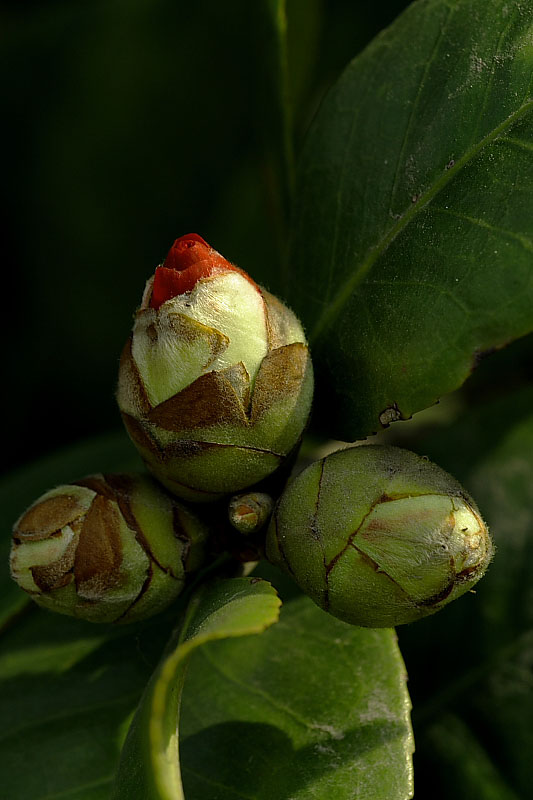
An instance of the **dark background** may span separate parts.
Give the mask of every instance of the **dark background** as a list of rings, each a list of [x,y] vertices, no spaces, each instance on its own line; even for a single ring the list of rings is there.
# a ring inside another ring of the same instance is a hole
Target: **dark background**
[[[20,3],[13,0],[0,6],[2,79],[3,227],[3,472],[80,438],[117,428],[120,423],[113,396],[118,358],[146,280],[177,236],[194,230],[270,289],[282,294],[288,218],[272,50],[273,38],[266,11],[268,0],[187,3],[174,0],[106,0]],[[345,65],[407,2],[288,0],[289,55],[295,150],[324,92]]]

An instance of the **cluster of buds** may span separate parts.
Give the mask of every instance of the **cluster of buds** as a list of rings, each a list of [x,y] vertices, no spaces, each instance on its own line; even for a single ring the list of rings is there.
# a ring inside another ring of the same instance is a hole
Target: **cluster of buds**
[[[491,539],[474,501],[453,477],[426,459],[398,447],[359,446],[340,451],[312,464],[289,485],[279,502],[268,529],[266,549],[267,557],[290,575],[305,593],[321,607],[344,621],[361,626],[385,627],[412,622],[435,612],[473,587],[487,569],[493,552]]]
[[[149,469],[173,493],[185,499],[200,502],[215,500],[257,484],[282,466],[299,443],[310,413],[313,389],[311,360],[302,327],[293,312],[194,234],[177,239],[164,261],[147,284],[130,338],[124,349],[120,363],[117,399],[127,431]]]
[[[202,565],[208,532],[201,521],[186,508],[160,489],[151,478],[133,474],[115,475],[98,474],[51,490],[38,499],[19,519],[14,526],[11,556],[12,577],[40,605],[51,610],[96,622],[131,622],[149,617],[167,607],[183,589],[187,576]]]
[[[216,500],[255,485],[285,465],[298,446],[310,413],[313,385],[311,361],[301,325],[291,311],[213,249],[197,234],[179,238],[146,286],[131,337],[125,346],[120,363],[117,399],[128,433],[154,476],[173,494],[190,501]],[[209,531],[199,518],[150,479],[131,475],[97,475],[50,491],[32,505],[15,524],[10,567],[14,579],[43,607],[99,622],[128,622],[148,617],[166,607],[181,591],[188,575],[201,566]],[[235,509],[237,528],[248,532],[266,523],[272,505],[263,507],[259,492],[259,503],[244,512],[244,500]]]
[[[348,623],[379,628],[411,622],[434,612],[472,588],[485,572],[493,554],[491,538],[474,502],[453,477],[423,458],[397,448],[362,446],[343,450],[314,463],[288,484],[275,507],[264,481],[271,476],[282,477],[298,447],[310,413],[313,390],[312,366],[302,326],[291,311],[194,233],[178,239],[148,282],[120,363],[117,400],[128,433],[157,482],[139,475],[98,475],[49,491],[24,513],[14,528],[11,561],[12,576],[42,607],[99,622],[130,622],[148,617],[167,607],[181,592],[188,576],[202,565],[210,531],[228,530],[219,539],[234,557],[250,561],[263,555],[288,573],[319,606]],[[210,528],[173,496],[197,503],[228,498],[228,507],[212,506]]]

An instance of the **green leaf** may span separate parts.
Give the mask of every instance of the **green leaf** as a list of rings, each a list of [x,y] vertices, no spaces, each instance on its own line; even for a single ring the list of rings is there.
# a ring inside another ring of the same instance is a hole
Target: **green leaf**
[[[317,368],[318,424],[330,434],[346,439],[364,436],[434,403],[438,397],[463,384],[480,354],[533,330],[533,216],[533,103],[531,86],[533,65],[533,3],[511,0],[417,0],[350,64],[322,105],[309,133],[299,168],[292,242],[290,303],[306,324]]]
[[[2,636],[0,643],[0,716],[2,723],[0,738],[0,773],[2,777],[2,797],[19,800],[108,800],[124,736],[143,690],[157,662],[169,632],[170,620],[168,615],[139,625],[123,626],[94,625],[41,610],[32,603],[23,615]]]
[[[258,637],[207,644],[193,656],[183,698],[181,738],[182,770],[186,800],[235,800],[239,798],[259,800],[396,800],[412,797],[411,753],[413,749],[405,671],[393,631],[364,629],[342,623],[319,609],[307,598],[300,596],[283,604],[280,622]]]
[[[171,651],[161,662],[144,695],[125,742],[115,786],[114,798],[133,799],[182,800],[183,796],[180,771],[177,728],[182,691],[190,655],[194,649],[213,640],[259,633],[278,620],[280,601],[275,591],[267,582],[256,577],[220,581],[201,587],[191,600]]]
[[[270,638],[278,626],[258,637],[223,643],[217,653],[204,644],[184,688],[184,765],[187,799],[214,797],[209,777],[222,769],[231,775],[237,794],[249,781],[263,781],[262,797],[325,797],[406,798],[410,796],[412,742],[403,664],[392,631],[370,631],[343,625],[297,594],[292,586],[277,637]],[[4,724],[0,753],[1,788],[11,800],[70,798],[74,800],[109,800],[122,745],[139,699],[158,660],[180,605],[152,620],[134,626],[99,626],[45,612],[30,603],[4,632],[0,644],[0,715]],[[275,620],[279,601],[267,583],[241,579],[206,589],[197,608],[190,612],[182,644],[162,662],[169,672],[157,671],[125,750],[117,791],[130,799],[146,797],[144,777],[150,786],[152,757],[160,764],[158,777],[165,781],[177,779],[178,760],[164,761],[160,739],[175,730],[177,691],[185,674],[183,656],[207,638],[252,632]],[[13,515],[52,484],[101,469],[129,468],[127,441],[119,436],[104,438],[51,457],[9,479],[2,496]],[[149,720],[156,745],[142,766],[135,762],[135,743],[145,758],[147,743],[141,722],[151,699],[163,701],[163,709]],[[280,586],[286,580],[271,568]],[[270,763],[264,761],[265,742],[268,746]],[[13,596],[23,595],[13,583]],[[11,597],[2,598],[8,608]]]
[[[414,717],[418,753],[417,784],[422,796],[445,800],[451,796],[462,798],[528,797],[533,780],[533,731],[530,723],[533,718],[533,455],[533,390],[530,386],[466,414],[459,424],[425,441],[424,452],[458,477],[475,498],[496,542],[496,554],[487,574],[474,591],[433,617],[400,630],[400,640],[409,670],[411,690],[416,711]]]

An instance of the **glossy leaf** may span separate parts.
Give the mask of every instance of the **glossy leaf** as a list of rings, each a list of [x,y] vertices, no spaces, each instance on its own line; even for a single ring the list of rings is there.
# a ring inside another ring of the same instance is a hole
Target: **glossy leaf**
[[[117,800],[138,798],[142,800],[182,800],[183,796],[180,771],[178,722],[181,697],[189,659],[193,650],[213,640],[259,633],[277,621],[280,604],[279,598],[268,582],[258,579],[242,578],[220,581],[200,588],[191,600],[170,652],[161,662],[146,690],[124,746],[113,796]]]
[[[143,690],[156,664],[168,635],[171,623],[168,615],[142,624],[127,627],[96,625],[40,610],[32,603],[2,636],[0,643],[0,714],[2,721],[0,736],[0,772],[2,776],[1,796],[13,800],[108,800],[124,736]]]
[[[257,800],[395,800],[412,797],[411,755],[413,748],[404,668],[393,630],[372,630],[346,625],[317,608],[309,599],[299,596],[283,604],[280,622],[259,637],[208,644],[193,656],[183,698],[182,715],[182,770],[186,800],[253,798]]]
[[[417,0],[351,63],[325,100],[310,130],[299,167],[292,246],[290,303],[306,324],[318,371],[316,423],[330,435],[353,440],[426,407],[467,379],[480,354],[533,330],[533,218],[529,210],[533,201],[533,2],[493,0]]]
[[[458,425],[426,440],[423,452],[456,475],[475,498],[495,540],[496,552],[493,563],[473,594],[466,596],[432,618],[400,630],[400,639],[410,674],[410,685],[416,710],[414,717],[418,753],[417,778],[422,797],[429,793],[437,800],[453,797],[508,798],[528,797],[533,779],[533,766],[530,755],[533,749],[533,694],[532,690],[533,640],[533,389],[529,387],[494,401],[466,415]]]
[[[7,553],[10,539],[8,534],[4,539],[3,566],[1,570],[1,608],[4,630],[0,645],[0,715],[4,723],[0,752],[0,771],[3,777],[2,792],[12,800],[64,797],[79,800],[109,800],[121,748],[133,714],[179,612],[180,601],[162,615],[139,624],[127,626],[94,625],[44,611],[36,607],[9,578]],[[8,533],[14,520],[34,498],[51,486],[97,471],[133,468],[138,465],[125,434],[97,439],[51,456],[9,477],[0,488],[5,527]],[[258,596],[267,584],[262,581],[255,592]],[[272,589],[268,595],[279,603]]]

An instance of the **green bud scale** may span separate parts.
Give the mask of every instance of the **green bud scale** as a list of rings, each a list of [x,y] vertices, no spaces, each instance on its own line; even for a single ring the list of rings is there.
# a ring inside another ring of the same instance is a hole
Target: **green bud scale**
[[[312,364],[302,328],[294,313],[210,247],[199,236],[192,234],[177,239],[165,262],[147,284],[140,309],[136,313],[133,332],[124,349],[120,362],[117,398],[125,426],[149,469],[172,493],[192,501],[212,501],[255,485],[280,467],[298,444],[309,417],[313,388]]]
[[[206,527],[190,512],[161,490],[151,478],[130,474],[120,475],[94,475],[74,483],[57,487],[40,497],[19,519],[14,526],[11,556],[11,574],[20,586],[40,605],[51,610],[96,622],[132,622],[152,616],[167,607],[183,589],[187,576],[202,565],[207,535]]]
[[[281,498],[272,518],[267,534],[266,551],[268,559],[290,574],[297,584],[321,607],[346,622],[369,627],[386,627],[414,621],[435,612],[473,587],[486,571],[493,553],[491,539],[474,501],[453,477],[427,460],[401,448],[363,445],[337,452],[311,465],[290,483]]]

